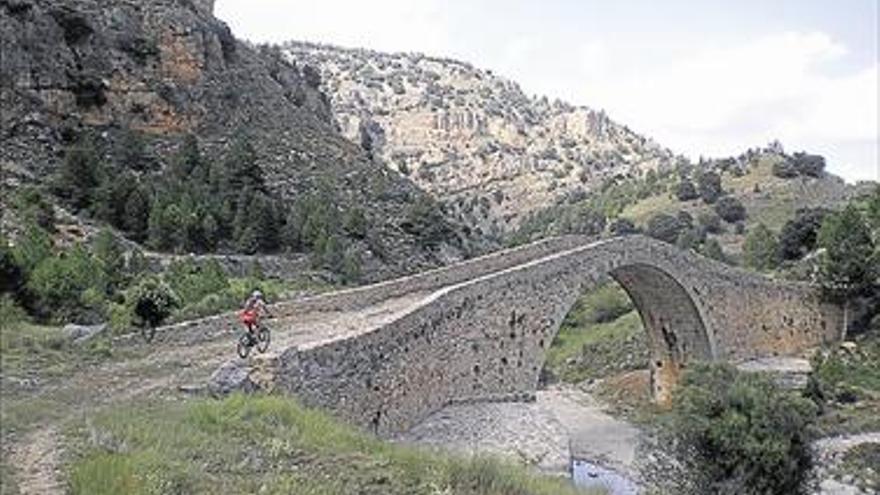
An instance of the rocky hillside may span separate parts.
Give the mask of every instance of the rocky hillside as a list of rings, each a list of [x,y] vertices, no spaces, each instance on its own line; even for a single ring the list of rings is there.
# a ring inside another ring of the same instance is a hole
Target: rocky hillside
[[[62,163],[66,149],[86,135],[92,136],[102,157],[149,182],[153,174],[160,174],[187,136],[195,135],[208,160],[219,161],[236,139],[247,135],[254,147],[256,165],[264,171],[269,189],[289,201],[318,188],[330,190],[333,207],[341,214],[356,206],[364,210],[366,234],[350,241],[359,250],[366,267],[393,272],[411,271],[462,255],[455,238],[426,247],[412,227],[412,207],[429,199],[410,182],[373,160],[336,130],[328,100],[318,87],[319,75],[295,56],[284,57],[276,50],[253,47],[237,40],[226,25],[212,16],[213,0],[0,0],[0,31],[3,54],[0,65],[3,146],[0,153],[5,188],[25,183],[46,184]],[[152,158],[148,164],[126,163],[126,150],[133,134]]]
[[[334,116],[343,134],[442,201],[460,220],[490,236],[512,231],[526,214],[570,196],[580,196],[601,184],[605,178],[670,166],[675,159],[668,150],[612,121],[604,112],[560,102],[526,96],[516,83],[462,62],[428,57],[420,54],[390,54],[305,43],[290,42],[281,47],[289,60],[302,61],[319,68],[322,87],[330,97]]]

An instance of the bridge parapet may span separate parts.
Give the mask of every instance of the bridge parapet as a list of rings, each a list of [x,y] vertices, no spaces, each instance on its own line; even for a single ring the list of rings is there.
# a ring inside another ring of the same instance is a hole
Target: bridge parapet
[[[548,245],[519,251],[506,260],[502,251],[485,267],[479,261],[377,286],[383,298],[413,290],[435,290],[410,311],[381,327],[365,329],[328,341],[290,348],[278,355],[274,370],[274,388],[299,396],[308,405],[326,408],[354,423],[382,434],[408,429],[439,408],[453,402],[527,398],[535,392],[546,353],[565,315],[579,296],[610,274],[629,292],[645,324],[652,353],[651,367],[655,398],[665,401],[680,371],[696,360],[739,360],[790,354],[836,339],[841,321],[840,308],[822,303],[816,289],[807,285],[776,282],[699,256],[639,235],[547,251]],[[380,296],[357,289],[341,296],[345,304],[364,305]],[[340,304],[332,296],[327,304]]]

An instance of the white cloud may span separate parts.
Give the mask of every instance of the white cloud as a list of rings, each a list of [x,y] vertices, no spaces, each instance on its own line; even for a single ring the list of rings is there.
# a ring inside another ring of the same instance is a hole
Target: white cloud
[[[333,43],[347,46],[371,48],[389,51],[413,51],[442,52],[450,45],[448,24],[442,2],[438,0],[421,0],[417,2],[406,0],[375,0],[368,2],[352,2],[348,0],[323,0],[319,2],[292,2],[288,0],[220,0],[216,3],[215,16],[230,23],[236,34],[254,41],[281,42],[291,40],[298,40]]]
[[[578,20],[560,19],[550,5],[535,10],[532,3],[414,1],[402,0],[291,2],[287,0],[217,0],[217,16],[230,22],[237,34],[256,41],[308,40],[392,51],[416,51],[462,59],[499,72],[522,84],[526,91],[607,110],[614,119],[678,152],[693,156],[727,156],[778,138],[791,150],[803,149],[826,154],[830,169],[850,179],[878,179],[878,65],[853,69],[848,48],[822,31],[787,31],[746,38],[740,33],[702,36],[673,28],[645,33],[626,26],[593,25],[578,32],[563,29]],[[558,25],[543,25],[538,18]]]
[[[823,151],[828,154],[830,169],[846,174],[849,179],[878,179],[876,145],[878,138],[878,65],[852,73],[830,74],[824,67],[846,55],[847,49],[822,33],[789,32],[758,38],[738,45],[696,48],[691,53],[635,70],[592,61],[612,58],[613,52],[603,56],[593,53],[600,45],[591,45],[589,60],[575,77],[584,84],[579,100],[593,102],[609,110],[612,116],[634,128],[652,135],[665,145],[693,156],[701,154],[708,156],[732,154],[777,138],[790,148]],[[873,156],[865,142],[874,142]]]

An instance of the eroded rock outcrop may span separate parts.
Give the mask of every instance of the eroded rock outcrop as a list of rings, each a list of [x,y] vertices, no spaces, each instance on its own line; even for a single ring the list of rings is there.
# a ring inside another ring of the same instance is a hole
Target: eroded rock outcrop
[[[387,169],[338,132],[315,70],[268,47],[257,47],[238,41],[227,25],[212,16],[213,0],[0,0],[0,34],[3,46],[0,61],[0,132],[3,142],[0,157],[5,176],[15,174],[21,181],[46,182],[62,161],[66,147],[88,133],[107,162],[134,169],[122,160],[126,136],[137,134],[156,163],[136,173],[156,173],[170,161],[186,136],[193,133],[209,160],[217,160],[241,135],[249,137],[270,188],[289,200],[322,188],[336,205],[357,205],[363,209],[369,238],[354,241],[369,279],[422,269],[462,256],[456,241],[426,249],[416,236],[401,227],[413,203],[426,196],[415,185]]]
[[[675,159],[668,150],[612,121],[604,112],[560,102],[526,96],[515,83],[465,63],[415,54],[389,54],[305,43],[288,43],[282,47],[290,60],[303,60],[321,69],[322,87],[333,101],[333,113],[344,134],[368,147],[372,153],[437,197],[465,223],[486,233],[502,233],[513,229],[528,213],[572,197],[578,197],[617,174],[639,174],[651,169],[671,166]]]

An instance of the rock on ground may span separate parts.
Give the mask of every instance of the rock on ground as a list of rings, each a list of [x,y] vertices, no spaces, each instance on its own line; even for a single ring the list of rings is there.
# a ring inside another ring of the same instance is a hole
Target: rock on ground
[[[76,344],[84,343],[103,333],[107,329],[107,324],[91,325],[87,326],[83,325],[69,324],[63,327],[63,332]]]
[[[250,378],[251,370],[247,364],[239,361],[228,361],[219,368],[211,375],[208,385],[208,391],[211,395],[221,397],[236,392],[243,392],[248,393],[256,391],[257,387]]]

